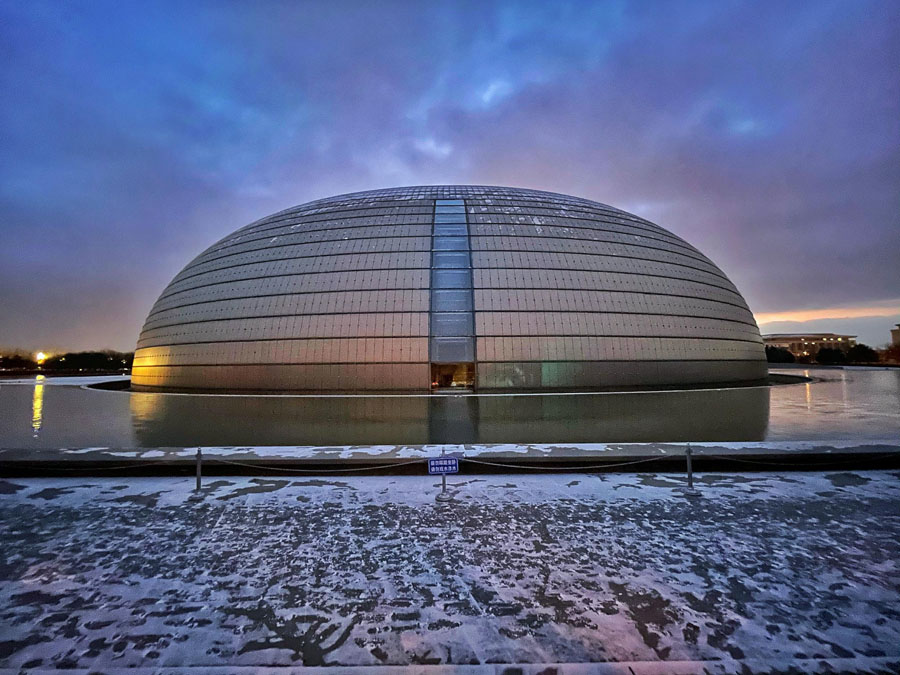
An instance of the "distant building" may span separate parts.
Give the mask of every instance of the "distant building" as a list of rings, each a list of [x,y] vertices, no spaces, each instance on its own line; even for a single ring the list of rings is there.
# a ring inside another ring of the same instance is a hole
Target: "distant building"
[[[856,344],[856,336],[827,333],[789,333],[787,334],[767,334],[762,336],[765,345],[787,349],[796,357],[814,357],[821,348],[839,349],[845,353]]]
[[[891,329],[891,342],[892,346],[900,346],[900,323],[895,328]]]

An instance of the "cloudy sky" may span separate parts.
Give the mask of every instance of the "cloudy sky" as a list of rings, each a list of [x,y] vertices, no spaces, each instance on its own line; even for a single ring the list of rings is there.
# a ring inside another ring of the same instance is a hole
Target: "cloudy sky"
[[[889,341],[889,328],[900,320],[900,2],[810,0],[782,2],[459,2],[144,2],[0,0],[0,347],[132,350],[144,316],[167,282],[188,260],[219,237],[273,211],[331,194],[408,184],[469,183],[532,187],[587,197],[635,212],[685,237],[718,263],[743,292],[765,332],[812,329],[852,332],[875,346]]]

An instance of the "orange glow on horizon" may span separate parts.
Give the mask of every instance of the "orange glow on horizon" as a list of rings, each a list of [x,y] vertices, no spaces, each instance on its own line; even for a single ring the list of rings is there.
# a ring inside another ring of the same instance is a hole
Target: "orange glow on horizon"
[[[791,310],[782,312],[760,313],[754,315],[757,323],[761,325],[776,322],[803,322],[824,319],[844,319],[868,317],[884,317],[900,315],[900,304],[893,306],[845,307],[815,309]]]

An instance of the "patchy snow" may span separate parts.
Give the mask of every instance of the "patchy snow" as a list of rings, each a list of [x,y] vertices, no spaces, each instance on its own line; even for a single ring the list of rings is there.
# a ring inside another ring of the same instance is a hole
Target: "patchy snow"
[[[240,460],[263,460],[267,459],[332,461],[339,460],[386,460],[423,459],[444,453],[467,458],[496,460],[511,459],[601,459],[605,460],[675,456],[684,455],[688,443],[601,443],[559,444],[376,445],[328,446],[257,446],[201,447],[202,454],[208,458],[228,458]],[[871,441],[807,441],[773,442],[689,443],[696,455],[740,455],[839,454],[900,452],[900,443],[896,438]],[[52,462],[122,458],[173,460],[194,458],[198,447],[167,448],[111,448],[105,447],[46,449],[0,449],[0,461],[48,461]]]
[[[427,476],[207,478],[199,494],[192,493],[193,478],[9,479],[0,482],[0,669],[79,668],[88,669],[329,665],[359,666],[449,664],[642,662],[641,672],[700,672],[696,661],[718,672],[736,672],[746,663],[807,664],[811,670],[833,662],[845,670],[876,666],[889,673],[900,661],[900,471],[837,471],[816,473],[697,474],[701,498],[687,498],[682,474],[456,475],[447,480],[455,501],[443,506],[433,501],[441,481]]]
[[[63,448],[58,451],[61,456],[71,455],[88,454],[100,452],[108,452],[113,454],[108,447],[88,447],[84,448]]]

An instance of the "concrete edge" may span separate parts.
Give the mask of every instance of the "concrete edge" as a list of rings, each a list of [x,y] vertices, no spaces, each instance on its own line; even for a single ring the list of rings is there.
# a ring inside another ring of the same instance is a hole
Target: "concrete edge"
[[[686,449],[691,447],[693,470],[740,472],[787,470],[886,469],[900,468],[900,442],[892,440],[859,442],[853,441],[761,443],[509,445],[351,446],[329,447],[239,447],[0,449],[0,477],[117,475],[144,476],[187,475],[196,471],[198,449],[201,456],[201,471],[205,475],[357,474],[427,474],[426,458],[446,454],[460,459],[460,473],[498,473],[547,471],[596,472],[686,472]]]

